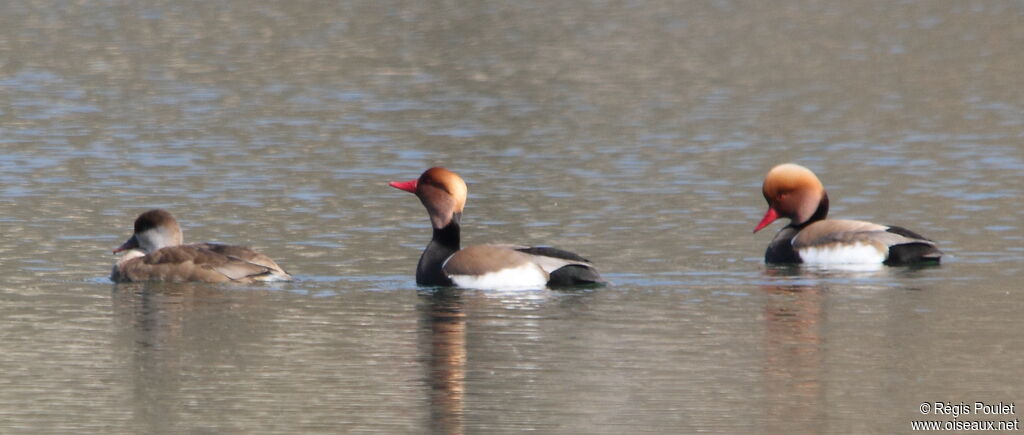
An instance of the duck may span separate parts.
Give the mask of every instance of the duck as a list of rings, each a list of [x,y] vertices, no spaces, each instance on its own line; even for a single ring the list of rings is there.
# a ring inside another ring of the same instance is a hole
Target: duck
[[[822,183],[810,169],[794,163],[785,163],[773,167],[767,174],[761,187],[769,208],[754,230],[754,234],[780,218],[788,218],[791,222],[779,231],[768,246],[765,255],[765,262],[771,264],[839,265],[844,264],[876,264],[891,266],[938,264],[943,254],[932,241],[915,232],[899,226],[884,225],[856,220],[828,219],[829,199]]]
[[[139,215],[134,222],[134,230],[132,236],[120,246],[114,249],[114,254],[124,252],[113,267],[110,279],[116,283],[149,281],[166,282],[247,283],[270,281],[290,281],[294,279],[272,259],[249,248],[222,244],[210,243],[183,244],[183,234],[180,226],[171,213],[162,209],[152,209]]]
[[[416,283],[421,286],[456,287],[499,290],[511,290],[605,284],[592,262],[575,253],[551,247],[542,247],[507,244],[485,244],[460,247],[461,219],[466,202],[468,190],[465,182],[458,174],[442,167],[433,167],[423,172],[419,178],[402,182],[389,182],[390,186],[416,195],[427,210],[433,230],[432,238],[420,257],[416,271]]]

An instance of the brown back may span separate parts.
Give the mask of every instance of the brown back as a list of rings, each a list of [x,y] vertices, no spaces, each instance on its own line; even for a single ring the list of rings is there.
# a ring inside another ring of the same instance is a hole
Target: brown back
[[[183,282],[195,281],[215,283],[226,282],[237,282],[246,283],[258,281],[258,277],[275,272],[286,274],[271,259],[247,248],[234,246],[210,244],[196,244],[162,248],[146,256],[130,259],[119,265],[112,276],[114,280],[124,282],[148,281]]]

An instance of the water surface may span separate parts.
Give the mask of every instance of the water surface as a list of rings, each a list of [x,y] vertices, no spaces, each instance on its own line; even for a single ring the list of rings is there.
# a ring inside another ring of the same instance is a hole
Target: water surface
[[[906,433],[922,402],[1022,401],[1022,227],[1024,96],[1021,86],[1024,9],[1011,2],[518,2],[285,2],[73,2],[29,0],[0,6],[0,432],[207,433],[513,433],[530,430],[546,433]],[[459,171],[469,185],[463,241],[544,244],[571,249],[595,261],[612,284],[598,290],[502,292],[418,289],[412,278],[417,257],[430,238],[429,221],[416,198],[386,186],[386,181],[411,179],[433,164]],[[830,193],[833,216],[907,226],[936,240],[948,255],[942,267],[861,272],[766,267],[762,252],[779,224],[750,235],[765,209],[759,183],[771,165],[792,160],[816,170]],[[134,216],[151,207],[167,207],[181,220],[187,240],[247,244],[268,253],[300,279],[294,283],[248,286],[111,284],[109,250],[128,237]]]

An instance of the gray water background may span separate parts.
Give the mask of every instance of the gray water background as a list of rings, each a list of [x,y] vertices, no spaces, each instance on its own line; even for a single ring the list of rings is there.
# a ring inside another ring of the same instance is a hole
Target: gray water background
[[[25,1],[0,3],[0,432],[91,433],[693,433],[904,433],[920,415],[919,403],[1023,400],[1022,194],[1024,183],[1024,8],[1020,2],[976,1],[455,2],[451,1]],[[514,242],[569,248],[595,261],[612,285],[583,291],[482,292],[420,290],[412,280],[416,261],[431,234],[419,201],[385,182],[410,179],[434,164],[460,172],[470,185],[463,232],[465,243]],[[855,272],[765,267],[762,250],[781,224],[750,234],[765,209],[759,183],[770,166],[789,160],[818,172],[832,199],[832,216],[907,226],[936,240],[948,256],[939,268]],[[151,207],[167,207],[181,220],[187,240],[248,244],[278,259],[300,281],[274,285],[114,285],[107,280],[114,247],[129,236],[133,217]]]

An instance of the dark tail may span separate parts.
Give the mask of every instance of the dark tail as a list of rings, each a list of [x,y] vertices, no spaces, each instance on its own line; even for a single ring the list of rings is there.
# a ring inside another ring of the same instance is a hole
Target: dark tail
[[[581,265],[572,264],[561,267],[550,274],[547,285],[550,287],[567,287],[587,285],[600,285],[606,283],[594,268]]]
[[[939,264],[943,253],[933,245],[928,243],[907,243],[905,244],[894,245],[889,248],[889,253],[883,264],[890,266],[919,265]]]

